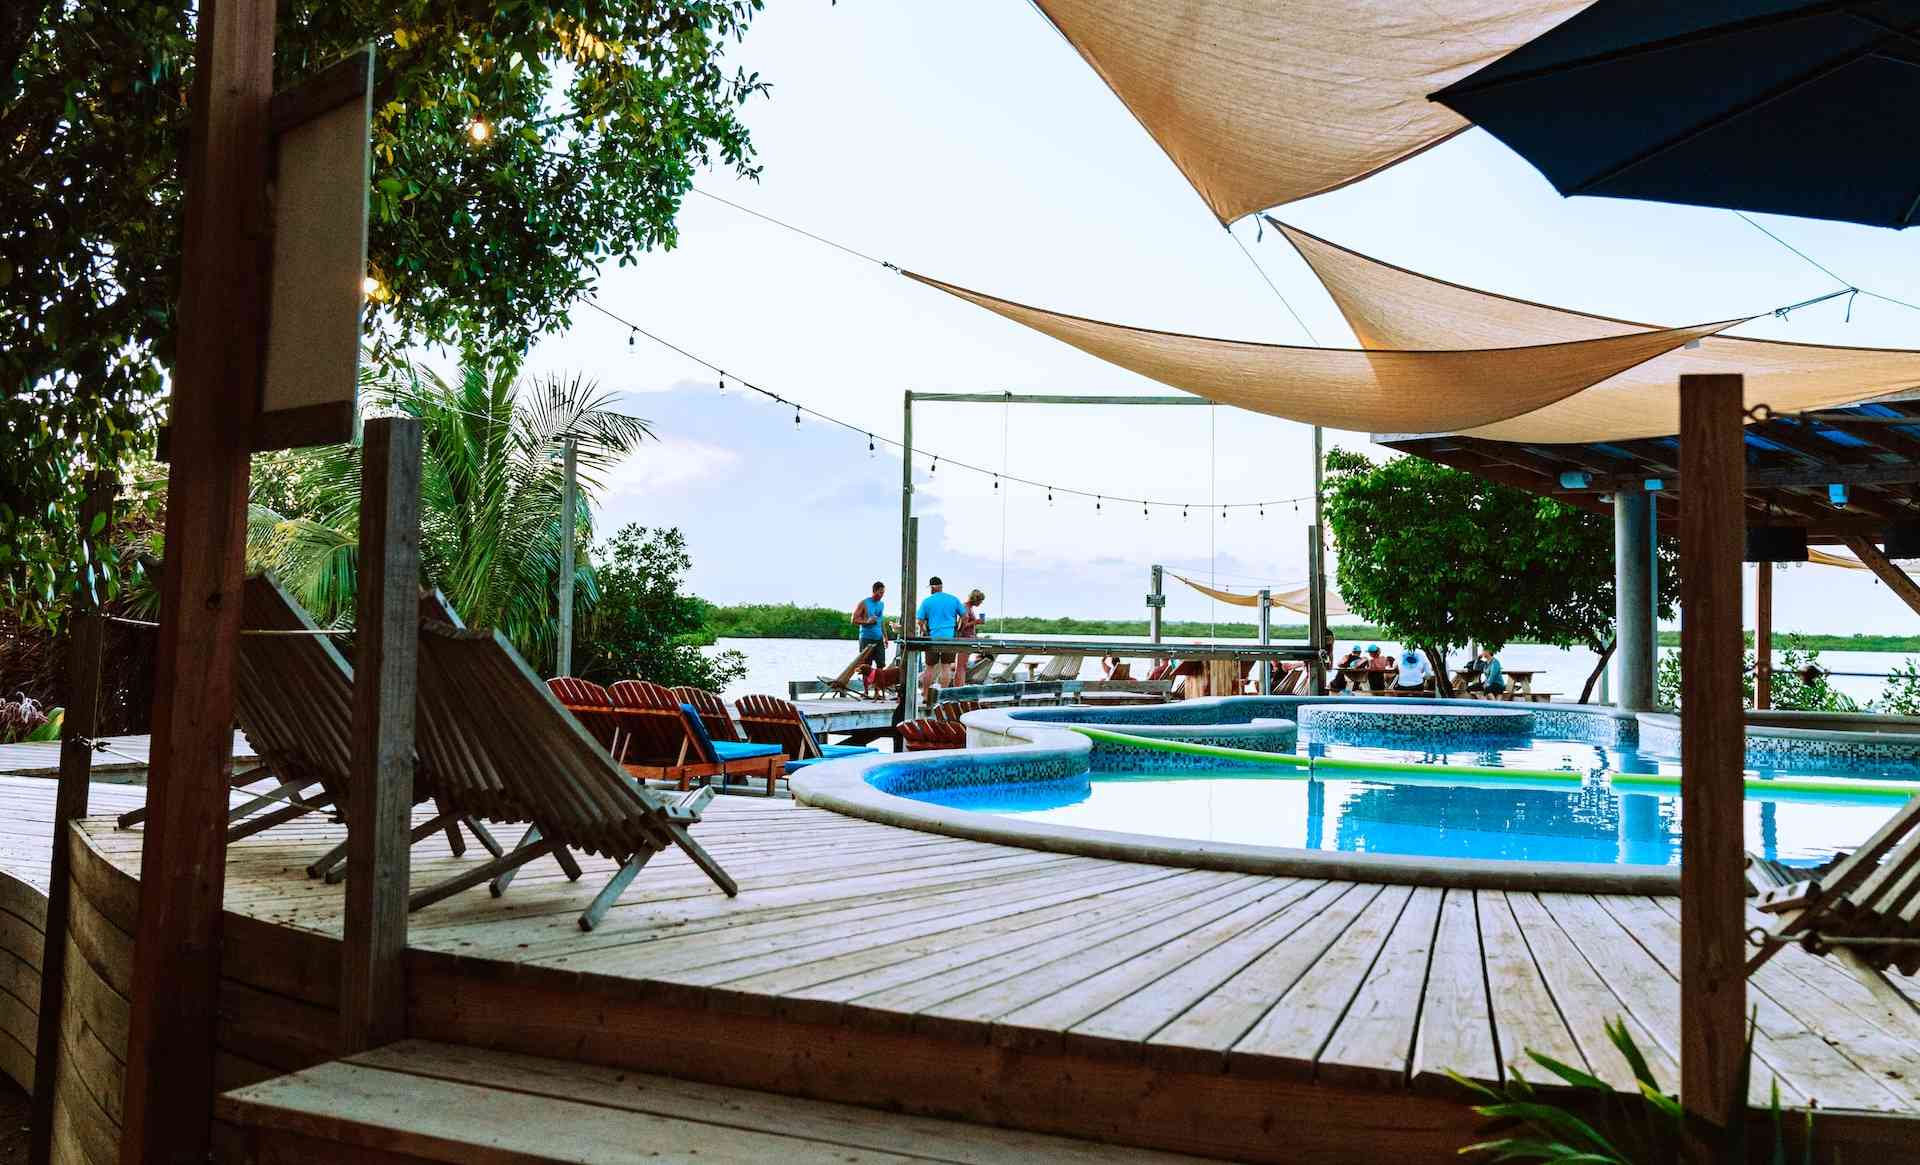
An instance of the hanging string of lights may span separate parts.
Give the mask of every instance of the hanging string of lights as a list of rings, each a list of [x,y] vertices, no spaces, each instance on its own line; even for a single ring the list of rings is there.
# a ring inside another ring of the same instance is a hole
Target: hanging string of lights
[[[796,428],[807,417],[865,438],[870,455],[881,445],[899,451],[903,443],[864,427],[820,411],[746,379],[701,356],[654,333],[590,298],[581,303],[628,330],[628,345],[633,348],[642,337],[715,374],[719,392],[725,393],[730,384],[755,394],[784,409],[792,409]],[[925,458],[931,475],[937,476],[942,464],[992,480],[997,491],[1001,482],[1027,487],[1044,494],[1051,505],[1056,494],[1094,501],[1095,512],[1104,513],[1106,501],[1141,506],[1143,517],[1150,517],[1152,509],[1179,510],[1183,518],[1188,516],[1192,503],[1101,493],[1010,474],[917,447],[913,452],[916,459]],[[1254,510],[1264,518],[1268,507],[1293,507],[1296,513],[1300,502],[1311,500],[1311,494],[1298,496],[1219,504],[1223,519],[1230,510]]]

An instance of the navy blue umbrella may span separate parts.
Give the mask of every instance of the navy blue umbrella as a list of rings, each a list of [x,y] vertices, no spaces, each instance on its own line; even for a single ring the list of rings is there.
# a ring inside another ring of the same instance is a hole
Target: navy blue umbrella
[[[1801,0],[1600,0],[1576,16],[1465,79],[1431,95],[1492,134],[1537,167],[1561,193],[1655,200],[1905,228],[1920,216],[1920,0],[1842,3]]]

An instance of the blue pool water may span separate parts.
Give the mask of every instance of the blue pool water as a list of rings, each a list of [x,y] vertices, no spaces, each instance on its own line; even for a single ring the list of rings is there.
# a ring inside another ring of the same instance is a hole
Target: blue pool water
[[[916,799],[953,807],[1072,826],[1191,839],[1320,850],[1446,857],[1663,866],[1678,864],[1681,821],[1678,791],[1619,793],[1609,786],[1606,772],[1678,774],[1677,759],[1643,756],[1633,749],[1545,739],[1474,745],[1448,744],[1449,751],[1312,740],[1303,732],[1298,754],[1432,765],[1433,777],[1320,769],[1310,778],[1291,769],[1223,772],[1098,773],[1049,783],[970,786],[912,793]],[[1897,797],[1816,795],[1774,798],[1751,795],[1746,805],[1747,848],[1790,864],[1814,864],[1859,844],[1901,804]],[[1561,786],[1503,787],[1498,778],[1473,784],[1449,781],[1446,764],[1567,771],[1582,778]],[[1920,782],[1910,765],[1895,769],[1863,765],[1842,775],[1825,768],[1821,775],[1868,777]],[[1793,775],[1791,770],[1749,769],[1759,777]]]

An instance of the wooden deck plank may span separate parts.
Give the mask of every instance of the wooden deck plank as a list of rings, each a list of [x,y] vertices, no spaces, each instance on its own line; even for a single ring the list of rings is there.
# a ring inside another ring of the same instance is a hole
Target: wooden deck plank
[[[1480,1080],[1499,1080],[1501,1073],[1486,980],[1474,891],[1449,889],[1442,900],[1411,1067],[1410,1082],[1417,1088],[1448,1091],[1455,1087],[1445,1074],[1450,1070]]]
[[[1381,886],[1349,883],[1344,894],[1146,1040],[1149,1063],[1195,1070],[1218,1070],[1227,1067],[1227,1053],[1328,951],[1382,891]]]
[[[1229,1051],[1228,1066],[1233,1071],[1312,1078],[1316,1060],[1365,983],[1412,896],[1411,887],[1391,886],[1384,888],[1299,978]]]
[[[1403,1084],[1408,1073],[1444,891],[1434,887],[1419,887],[1411,894],[1381,954],[1368,970],[1354,998],[1317,1058],[1316,1078],[1332,1083],[1386,1088]]]
[[[1578,1068],[1587,1068],[1586,1058],[1559,1010],[1509,902],[1509,895],[1499,891],[1479,891],[1476,895],[1490,1001],[1492,1008],[1497,1046],[1504,1071],[1510,1072],[1517,1064],[1537,1078],[1542,1073],[1527,1054],[1534,1051]]]

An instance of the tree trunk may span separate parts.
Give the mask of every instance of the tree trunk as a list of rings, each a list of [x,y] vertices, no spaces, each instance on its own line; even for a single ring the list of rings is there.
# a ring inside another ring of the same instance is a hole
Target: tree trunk
[[[1433,672],[1436,694],[1443,698],[1451,698],[1453,694],[1445,651],[1430,647],[1422,648]]]
[[[1593,689],[1606,668],[1617,645],[1617,638],[1608,642],[1604,648],[1599,650],[1598,664],[1589,675],[1582,689],[1579,702],[1583,704],[1588,702]]]

